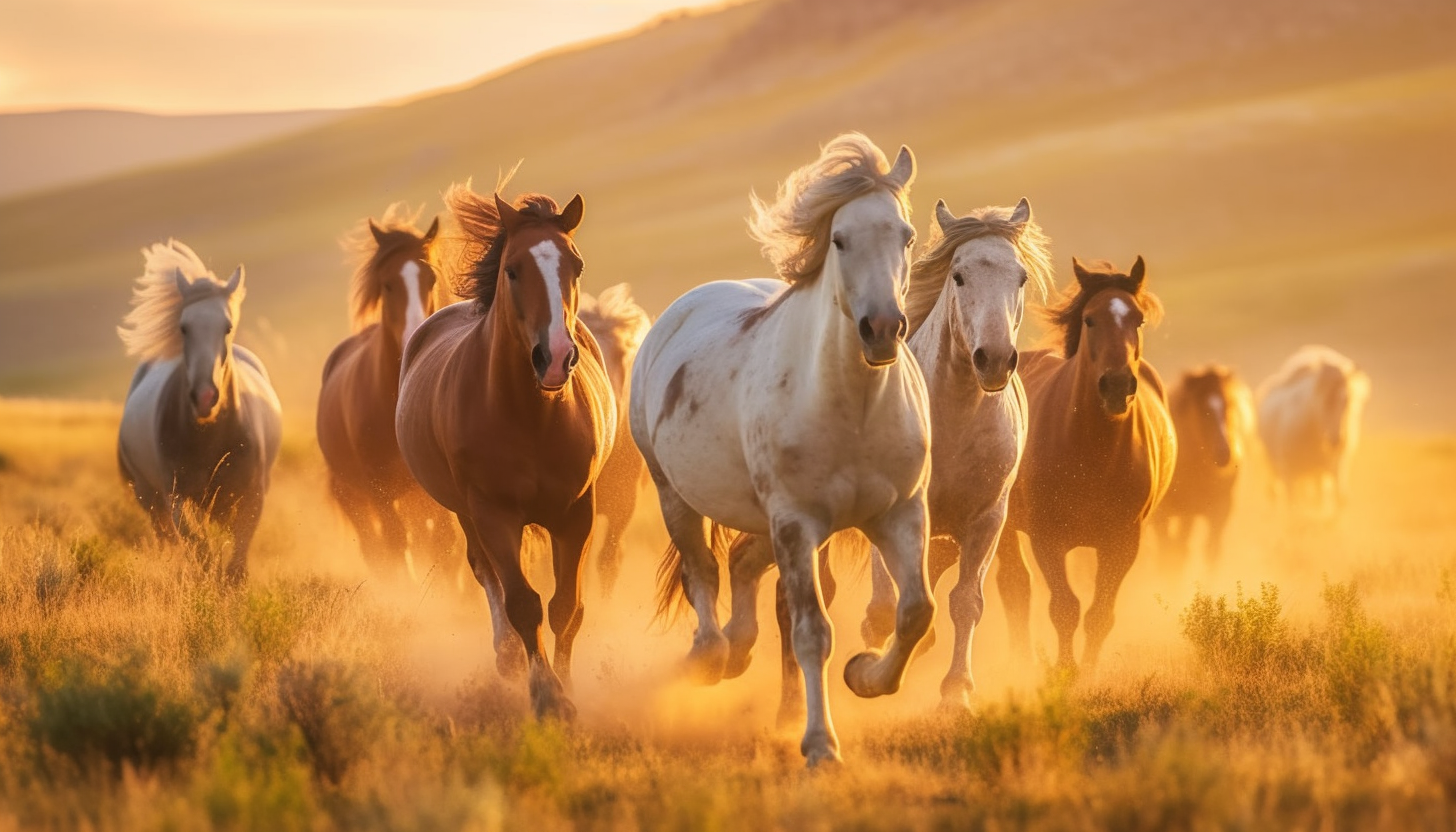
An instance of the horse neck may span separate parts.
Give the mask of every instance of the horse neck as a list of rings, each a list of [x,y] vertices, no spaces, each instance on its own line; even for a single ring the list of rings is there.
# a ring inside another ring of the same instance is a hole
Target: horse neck
[[[397,398],[403,355],[403,349],[398,339],[392,339],[386,330],[382,317],[375,331],[373,351],[374,355],[374,370],[381,389],[391,392]]]
[[[932,310],[910,341],[910,348],[919,362],[929,390],[936,400],[954,398],[958,406],[971,407],[977,406],[986,395],[975,377],[972,363],[966,353],[966,335],[962,332],[948,280]]]
[[[490,309],[476,327],[475,335],[480,341],[479,347],[488,354],[488,378],[492,389],[512,392],[513,400],[523,403],[532,401],[547,404],[552,400],[541,390],[532,365],[529,351],[523,348],[526,338],[515,315],[510,312],[509,286],[500,285]]]

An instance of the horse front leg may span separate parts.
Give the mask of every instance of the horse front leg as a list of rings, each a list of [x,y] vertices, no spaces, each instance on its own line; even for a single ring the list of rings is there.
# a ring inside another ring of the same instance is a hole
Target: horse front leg
[[[827,698],[827,665],[833,646],[833,634],[821,594],[818,572],[818,550],[827,538],[827,528],[813,520],[796,514],[773,517],[773,551],[780,570],[780,581],[788,613],[794,656],[801,671],[805,690],[806,726],[800,749],[810,767],[826,762],[840,762],[839,743],[831,718]]]
[[[519,516],[497,509],[493,503],[481,496],[471,495],[468,504],[470,519],[489,563],[500,582],[507,619],[524,644],[527,660],[529,688],[533,709],[538,719],[553,718],[571,722],[577,710],[565,692],[563,684],[545,655],[542,633],[544,614],[541,597],[530,584],[521,567],[521,545],[524,520]]]
[[[234,509],[233,530],[233,551],[225,573],[227,580],[234,584],[241,584],[246,581],[248,566],[248,553],[261,518],[266,487],[265,483],[259,485],[251,492],[241,497]]]
[[[961,533],[962,546],[957,584],[950,594],[950,613],[954,628],[954,643],[950,668],[941,685],[942,707],[954,709],[970,709],[970,695],[975,688],[971,670],[971,652],[975,629],[981,621],[985,608],[984,582],[1001,535],[1006,515],[1004,500],[974,519]]]
[[[761,579],[774,561],[773,549],[769,536],[744,534],[734,541],[729,554],[731,616],[723,631],[730,647],[724,673],[724,678],[735,678],[745,672],[751,661],[751,652],[759,633],[757,610],[757,600]]]
[[[883,653],[867,650],[851,658],[844,670],[844,681],[856,695],[868,698],[897,692],[917,645],[933,623],[935,606],[928,582],[926,563],[928,518],[924,492],[920,491],[864,526],[863,531],[884,555],[886,565],[897,586],[899,596],[895,628]]]
[[[1058,638],[1058,667],[1073,672],[1076,668],[1073,645],[1075,631],[1081,618],[1081,604],[1070,585],[1067,572],[1066,561],[1071,545],[1058,540],[1040,541],[1033,541],[1034,554],[1050,592],[1049,614]]]
[[[596,512],[595,488],[589,488],[570,510],[560,528],[552,531],[553,565],[556,587],[548,608],[549,621],[555,637],[554,667],[563,682],[570,690],[571,660],[574,641],[582,623],[584,611],[581,588],[582,563],[589,549]]]
[[[469,516],[460,513],[457,518],[467,543],[467,561],[472,573],[485,592],[492,625],[493,645],[496,655],[497,670],[505,679],[517,679],[524,675],[527,668],[527,658],[524,644],[513,628],[506,614],[504,590],[482,542]]]
[[[781,700],[776,722],[778,730],[787,730],[805,720],[805,698],[800,666],[793,648],[792,637],[793,630],[792,617],[783,581],[778,580],[775,589],[775,605],[780,634],[781,656]],[[820,593],[826,610],[832,603],[838,587],[829,568],[830,544],[826,543],[818,552]]]
[[[1023,556],[1021,542],[1016,530],[1004,526],[996,548],[997,583],[1008,624],[1010,646],[1012,654],[1023,659],[1031,659],[1030,622],[1031,580],[1029,570]]]
[[[1095,669],[1104,643],[1113,625],[1116,599],[1121,585],[1138,555],[1141,528],[1135,523],[1130,530],[1121,530],[1104,546],[1098,548],[1096,583],[1093,598],[1085,617],[1086,640],[1083,665],[1089,670]]]

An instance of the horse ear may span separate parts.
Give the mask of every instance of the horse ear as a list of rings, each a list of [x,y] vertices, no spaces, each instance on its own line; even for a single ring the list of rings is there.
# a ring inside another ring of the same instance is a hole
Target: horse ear
[[[1073,265],[1074,275],[1080,284],[1084,284],[1089,276],[1089,273],[1080,260],[1074,256],[1073,259]]]
[[[1145,264],[1141,255],[1139,255],[1129,272],[1129,277],[1133,282],[1135,289],[1140,289],[1145,277]]]
[[[501,227],[508,231],[519,225],[520,221],[520,213],[504,200],[503,200],[497,192],[494,196],[495,205],[501,222]]]
[[[430,246],[436,237],[439,230],[439,218],[437,214],[422,238],[422,244],[426,247]]]
[[[381,244],[384,242],[385,232],[376,225],[372,218],[368,218],[368,223],[369,229],[377,244]]]
[[[908,146],[902,145],[892,168],[886,177],[901,190],[909,187],[916,175],[916,165],[914,157]]]
[[[950,210],[943,199],[937,201],[934,211],[935,222],[942,232],[952,223],[957,219]]]
[[[563,230],[569,234],[581,223],[584,213],[584,199],[578,192],[558,216]]]
[[[174,277],[179,294],[185,294],[190,287],[190,283],[180,268],[174,268]]]
[[[1028,200],[1023,196],[1014,209],[1009,218],[1009,222],[1016,225],[1022,225],[1031,220],[1031,211]]]
[[[226,293],[230,295],[235,293],[243,284],[245,275],[243,265],[239,264],[231,275],[226,285],[225,289]]]

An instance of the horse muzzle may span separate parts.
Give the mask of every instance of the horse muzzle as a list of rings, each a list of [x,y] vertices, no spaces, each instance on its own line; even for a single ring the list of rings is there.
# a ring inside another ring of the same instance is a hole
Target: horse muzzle
[[[215,417],[220,397],[219,389],[211,383],[191,390],[190,399],[194,413],[199,421],[208,421]]]
[[[908,330],[908,323],[904,315],[897,308],[894,313],[860,317],[858,328],[864,359],[873,367],[887,366],[894,363],[899,357],[899,343]]]
[[[1110,416],[1118,417],[1127,413],[1136,397],[1138,383],[1137,376],[1127,370],[1103,374],[1098,381],[1098,390],[1105,412]]]
[[[554,351],[544,343],[537,343],[532,351],[532,362],[541,388],[549,392],[558,391],[565,386],[580,359],[580,350],[573,342],[566,350]],[[558,353],[565,353],[558,358]]]
[[[997,359],[983,348],[977,347],[972,354],[972,361],[978,384],[984,392],[995,393],[1004,390],[1018,366],[1019,354],[1015,348],[1010,348],[1009,353]]]

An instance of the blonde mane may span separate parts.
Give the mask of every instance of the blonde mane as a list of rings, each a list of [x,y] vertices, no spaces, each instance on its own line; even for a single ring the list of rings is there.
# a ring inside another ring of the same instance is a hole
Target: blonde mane
[[[350,317],[351,331],[357,333],[380,319],[383,296],[383,286],[376,273],[385,260],[393,256],[401,247],[411,244],[419,245],[425,234],[415,226],[424,206],[411,211],[405,203],[395,202],[387,207],[380,220],[364,219],[350,232],[340,239],[340,245],[356,264],[350,280]],[[380,244],[370,230],[371,221],[386,237],[386,243]],[[432,245],[423,251],[423,255],[438,272]]]
[[[931,234],[911,268],[908,284],[905,309],[909,325],[909,334],[913,335],[930,315],[949,276],[951,262],[958,248],[972,240],[988,236],[1000,237],[1012,245],[1017,259],[1026,270],[1029,284],[1040,299],[1045,300],[1053,285],[1054,266],[1050,250],[1050,240],[1033,218],[1023,223],[1014,223],[1009,220],[1015,208],[989,206],[972,211],[943,228],[937,223],[932,224]]]
[[[748,219],[749,235],[760,244],[763,254],[773,263],[778,275],[789,283],[812,281],[823,267],[831,241],[829,231],[835,212],[851,201],[881,189],[887,190],[895,197],[905,215],[909,214],[908,185],[902,187],[888,176],[892,168],[881,150],[863,134],[851,131],[826,144],[817,160],[793,172],[780,186],[775,201],[767,204],[752,193],[750,198],[753,215]]]
[[[651,325],[651,316],[632,298],[629,284],[620,283],[606,289],[596,296],[583,292],[579,297],[578,317],[588,326],[603,348],[608,348],[605,342],[609,337],[628,359],[645,337]]]
[[[146,361],[168,359],[181,354],[183,345],[180,329],[180,318],[186,302],[177,285],[176,277],[179,272],[191,283],[206,281],[214,285],[220,295],[227,285],[206,268],[192,249],[180,241],[170,239],[165,243],[158,243],[142,249],[145,262],[144,272],[137,280],[133,290],[130,310],[117,330],[128,355]],[[240,286],[229,299],[235,311],[241,304],[246,290]]]

